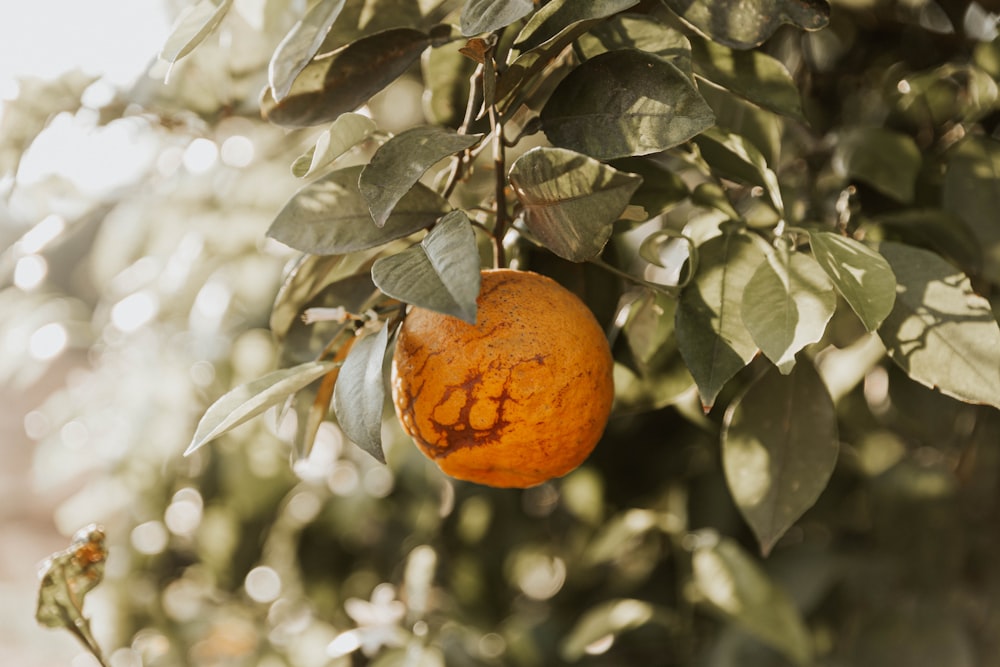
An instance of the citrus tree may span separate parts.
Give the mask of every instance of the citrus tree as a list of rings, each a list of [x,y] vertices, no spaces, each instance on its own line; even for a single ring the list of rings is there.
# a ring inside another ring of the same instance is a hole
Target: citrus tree
[[[154,117],[175,136],[230,136],[234,117],[267,155],[247,187],[208,194],[228,231],[240,209],[266,220],[266,236],[216,230],[214,264],[236,286],[249,273],[267,274],[223,336],[186,345],[183,354],[213,361],[184,420],[186,456],[168,443],[156,474],[141,466],[156,499],[127,515],[134,549],[151,524],[166,526],[161,545],[132,559],[156,603],[142,607],[136,590],[120,592],[128,645],[149,664],[347,665],[550,664],[994,664],[999,617],[989,602],[1000,586],[995,568],[1000,428],[1000,227],[996,222],[1000,144],[996,139],[1000,53],[993,14],[977,2],[845,3],[781,0],[549,0],[264,2],[256,14],[236,3],[202,1],[184,8],[160,58],[171,66],[167,82],[145,83],[128,99]],[[558,320],[561,304],[527,288],[495,306],[480,287],[508,270],[553,278],[584,319]],[[534,326],[532,348],[506,365],[497,359],[529,335],[500,336],[513,321]],[[584,385],[575,370],[606,358],[614,389]],[[582,455],[542,471],[538,466],[575,447]],[[577,352],[537,374],[554,348]],[[263,54],[236,68],[229,59],[252,49]],[[103,108],[108,117],[136,112],[124,103]],[[197,519],[177,523],[186,506]]]

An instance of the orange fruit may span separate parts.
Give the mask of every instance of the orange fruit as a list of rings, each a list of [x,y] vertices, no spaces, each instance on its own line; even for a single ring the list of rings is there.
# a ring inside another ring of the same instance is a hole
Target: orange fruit
[[[392,364],[392,393],[397,417],[423,453],[451,477],[497,487],[529,487],[570,472],[587,458],[603,433],[613,401],[613,363],[607,338],[588,307],[571,292],[547,277],[527,271],[500,269],[483,271],[476,326],[459,319],[417,307],[411,308],[400,328]]]

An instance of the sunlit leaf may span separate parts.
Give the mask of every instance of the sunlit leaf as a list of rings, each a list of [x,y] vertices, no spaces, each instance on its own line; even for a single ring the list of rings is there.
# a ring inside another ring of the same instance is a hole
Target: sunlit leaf
[[[67,629],[78,638],[103,667],[106,663],[83,610],[86,595],[103,580],[107,555],[104,529],[94,523],[76,532],[68,549],[52,554],[41,564],[39,590],[35,617],[38,623],[47,627]]]
[[[917,175],[920,171],[922,159],[920,151],[915,142],[910,136],[880,127],[867,127],[848,130],[838,136],[832,164],[837,172],[847,178],[862,181],[884,194],[902,202],[912,202]]]
[[[891,311],[896,297],[896,279],[886,259],[869,247],[848,237],[826,232],[809,232],[810,246],[814,256],[840,293],[858,316],[868,331],[875,331]]]
[[[818,30],[829,22],[830,7],[826,0],[663,0],[666,5],[705,35],[726,46],[739,49],[747,49],[759,45],[767,39],[783,24],[791,24],[806,30]]]
[[[341,115],[325,130],[318,136],[314,146],[292,164],[293,175],[304,178],[314,175],[372,134],[376,129],[375,122],[370,118],[361,114],[348,112]]]
[[[726,89],[759,106],[804,121],[799,89],[786,67],[777,59],[761,51],[742,51],[734,50],[708,40],[695,39],[691,43],[695,74],[713,84]]]
[[[554,144],[584,153],[598,159],[609,159],[658,152],[686,141],[714,124],[714,116],[688,77],[673,65],[657,56],[630,50],[609,52],[596,56],[577,67],[559,84],[540,114],[545,133]]]
[[[529,14],[534,10],[534,3],[530,0],[466,0],[461,12],[460,28],[463,35],[470,36],[497,30],[511,24]]]
[[[334,120],[343,113],[355,110],[408,69],[432,42],[432,38],[426,33],[409,28],[394,28],[363,37],[332,52],[318,56],[303,68],[293,82],[286,96],[277,102],[271,88],[265,89],[261,102],[261,113],[270,122],[286,127],[307,127]]]
[[[160,58],[168,62],[173,63],[187,55],[197,47],[221,22],[232,5],[232,0],[222,0],[217,4],[211,0],[203,0],[187,7],[180,13],[169,36],[160,51]]]
[[[587,2],[580,2],[576,0],[552,0],[543,6],[529,19],[516,38],[513,45],[523,51],[529,50],[547,41],[571,25],[581,22],[604,18],[625,10],[637,4],[639,0],[594,0]]]
[[[705,603],[713,612],[781,652],[799,665],[808,665],[812,659],[814,649],[809,631],[787,593],[776,585],[753,559],[733,540],[723,537],[711,543],[697,548],[691,558],[694,582]]]
[[[688,76],[692,76],[691,45],[687,37],[680,31],[661,22],[652,16],[640,14],[620,14],[612,17],[595,26],[579,39],[579,48],[584,57],[591,58],[605,52],[624,49],[632,49],[656,55],[667,60]]]
[[[299,190],[279,213],[266,234],[271,237],[295,249],[314,254],[342,254],[377,246],[427,227],[449,209],[447,202],[436,193],[421,184],[414,186],[398,203],[383,227],[377,227],[372,221],[370,212],[358,188],[358,177],[362,167],[358,166],[332,172]]]
[[[744,289],[741,312],[744,323],[763,353],[777,366],[781,373],[786,374],[795,366],[795,354],[806,346],[821,339],[836,307],[836,298],[833,285],[817,262],[811,256],[781,247],[769,255],[766,261],[759,266]]]
[[[296,23],[277,46],[269,63],[268,72],[268,81],[275,100],[279,102],[288,94],[295,79],[316,54],[344,6],[346,0],[320,0],[309,9],[303,18]]]
[[[279,404],[296,392],[327,373],[338,365],[332,362],[319,362],[311,361],[289,368],[279,369],[229,391],[210,406],[200,420],[190,444],[184,454],[188,455],[232,429],[261,414],[271,407]]]
[[[826,486],[836,464],[839,448],[836,409],[820,376],[808,359],[796,364],[788,376],[770,369],[750,386],[726,411],[722,436],[722,455],[727,484],[737,506],[756,536],[763,553],[768,554],[779,539],[815,502]]]
[[[755,236],[737,233],[727,233],[708,240],[699,247],[699,268],[693,280],[682,290],[676,317],[676,327],[679,350],[697,383],[703,406],[709,410],[723,386],[756,355],[758,348],[742,321],[741,312],[744,288],[758,267],[766,260],[767,246]]]
[[[617,170],[585,155],[561,148],[536,147],[521,155],[511,167],[509,175],[512,187],[525,209],[525,223],[534,235],[547,247],[559,256],[572,261],[583,261],[598,255],[610,236],[613,224],[625,209],[632,195],[642,182],[641,177]]]
[[[456,317],[475,325],[480,281],[480,264],[475,235],[470,222],[462,211],[452,211],[439,221],[421,243],[403,252],[377,260],[372,267],[372,277],[376,285],[385,293],[406,303]]]
[[[612,647],[616,637],[626,632],[648,624],[655,624],[674,630],[678,624],[678,620],[672,611],[646,601],[629,598],[622,598],[604,601],[589,608],[582,614],[568,634],[561,640],[560,651],[564,660],[575,662],[586,656],[602,652],[594,647],[601,647],[606,651]]]
[[[744,138],[717,128],[710,128],[698,136],[695,140],[703,157],[708,164],[721,175],[747,183],[761,186],[768,195],[776,211],[783,216],[784,207],[777,175],[770,169],[764,157],[758,149]]]
[[[389,325],[384,325],[377,334],[364,336],[355,342],[341,368],[333,396],[333,408],[339,424],[349,438],[378,461],[385,463],[381,437],[381,428],[385,389],[383,366],[388,340]]]
[[[997,223],[997,217],[1000,210],[1000,142],[991,137],[969,134],[947,153],[947,167],[943,189],[943,205],[947,211],[958,215],[971,231],[977,242],[983,257],[983,275],[995,284],[1000,284],[1000,227]]]
[[[897,243],[883,242],[878,250],[888,261],[897,279],[896,298],[892,311],[878,331],[892,359],[914,380],[965,402],[987,404],[1000,408],[1000,328],[987,300],[973,292],[968,277],[932,252]]]
[[[359,189],[367,204],[376,225],[383,226],[397,203],[419,180],[428,169],[442,159],[472,147],[482,139],[482,134],[460,134],[448,129],[432,126],[416,126],[391,138],[378,149],[360,173]]]

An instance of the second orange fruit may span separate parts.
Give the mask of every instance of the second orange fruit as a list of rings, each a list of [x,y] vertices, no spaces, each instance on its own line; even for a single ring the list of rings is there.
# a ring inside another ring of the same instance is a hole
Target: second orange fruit
[[[476,326],[427,309],[411,308],[400,329],[392,364],[392,391],[397,417],[419,448],[447,474],[455,478],[498,487],[529,487],[570,472],[587,458],[603,433],[613,403],[613,362],[606,337],[590,310],[571,292],[549,278],[532,272],[501,269],[483,271]]]

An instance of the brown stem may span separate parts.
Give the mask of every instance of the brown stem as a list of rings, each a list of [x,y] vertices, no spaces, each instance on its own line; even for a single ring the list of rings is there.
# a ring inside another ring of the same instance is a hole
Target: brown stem
[[[507,215],[506,190],[505,145],[503,127],[496,109],[495,105],[490,107],[489,114],[492,128],[493,140],[496,198],[496,218],[493,235],[495,268],[506,268],[506,260],[503,240],[508,223]]]

